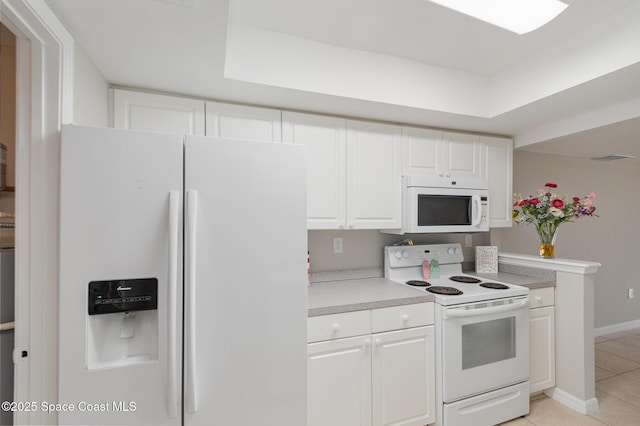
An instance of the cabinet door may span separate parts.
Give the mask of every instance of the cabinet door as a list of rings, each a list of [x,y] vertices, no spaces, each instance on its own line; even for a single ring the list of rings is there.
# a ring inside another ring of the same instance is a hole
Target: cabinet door
[[[485,151],[482,174],[482,179],[487,179],[489,183],[490,217],[490,227],[512,227],[512,200],[513,194],[512,185],[513,175],[512,171],[513,153],[513,140],[504,138],[481,136],[481,142]]]
[[[347,176],[347,227],[351,229],[392,229],[401,228],[401,130],[399,126],[347,120],[347,158],[346,162]]]
[[[481,160],[482,152],[478,135],[448,132],[443,132],[444,152],[444,162],[443,167],[444,177],[467,178],[475,178],[479,179],[481,176]]]
[[[221,137],[239,139],[246,139],[273,142],[280,142],[282,139],[281,128],[281,111],[276,109],[272,109],[239,105],[215,102],[206,102],[206,132],[207,136]]]
[[[205,101],[132,91],[113,89],[113,127],[134,130],[138,130],[195,135],[204,135],[205,131]]]
[[[379,426],[384,425],[420,426],[435,422],[434,333],[434,326],[428,326],[373,335],[372,376],[373,425]]]
[[[335,229],[344,228],[346,223],[346,200],[345,196],[346,184],[346,171],[345,167],[346,149],[346,123],[344,119],[283,111],[283,141],[307,146],[307,207],[308,229]]]
[[[442,131],[430,129],[407,127],[402,127],[402,175],[409,175],[438,176],[441,170],[443,157]]]
[[[530,393],[537,392],[555,386],[555,356],[554,305],[530,310]]]
[[[358,337],[348,338],[310,344],[308,346],[308,426],[362,426],[371,424],[371,356],[370,335]]]

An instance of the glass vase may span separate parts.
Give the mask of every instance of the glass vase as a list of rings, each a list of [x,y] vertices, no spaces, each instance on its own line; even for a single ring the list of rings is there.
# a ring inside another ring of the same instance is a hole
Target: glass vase
[[[539,254],[541,258],[547,258],[549,259],[554,258],[555,244],[556,239],[557,235],[557,226],[551,223],[545,223],[538,226],[537,228],[540,244]]]

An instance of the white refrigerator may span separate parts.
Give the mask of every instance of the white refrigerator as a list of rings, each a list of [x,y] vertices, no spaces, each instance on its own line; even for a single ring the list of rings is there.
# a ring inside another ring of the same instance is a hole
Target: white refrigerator
[[[306,156],[304,148],[295,145],[72,126],[62,126],[60,199],[59,392],[58,420],[60,424],[127,425],[251,425],[296,426],[306,424],[306,325],[307,309]]]

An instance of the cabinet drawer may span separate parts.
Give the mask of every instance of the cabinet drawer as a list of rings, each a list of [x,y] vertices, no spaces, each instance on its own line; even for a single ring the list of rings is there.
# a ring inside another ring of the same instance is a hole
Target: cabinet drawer
[[[375,333],[383,331],[393,330],[420,326],[429,325],[434,323],[434,310],[433,303],[421,303],[417,304],[405,305],[393,307],[377,309],[372,310],[372,332]]]
[[[308,342],[322,341],[360,335],[369,334],[371,330],[370,310],[320,316],[308,318]]]
[[[531,309],[546,306],[550,306],[554,305],[554,287],[546,287],[548,288],[543,288],[531,290],[529,296],[530,303],[529,305]]]

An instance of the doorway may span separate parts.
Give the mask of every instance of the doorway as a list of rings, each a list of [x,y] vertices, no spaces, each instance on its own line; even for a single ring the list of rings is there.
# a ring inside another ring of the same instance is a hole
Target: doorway
[[[15,204],[16,93],[17,87],[16,36],[4,24],[0,23],[0,401],[14,401],[14,373],[13,354],[15,338],[14,296],[15,292],[15,258],[14,254]],[[0,425],[13,425],[13,416],[11,412],[3,410],[0,414]]]

